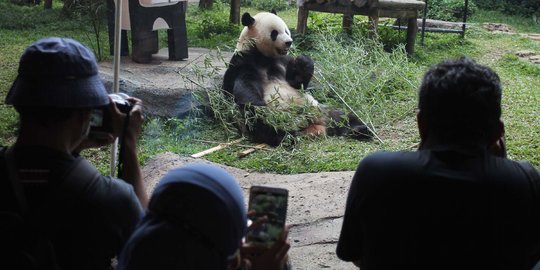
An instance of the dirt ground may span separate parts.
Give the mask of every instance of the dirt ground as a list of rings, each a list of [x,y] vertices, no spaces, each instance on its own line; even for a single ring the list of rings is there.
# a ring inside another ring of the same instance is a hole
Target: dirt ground
[[[251,172],[231,167],[215,164],[227,170],[237,179],[244,192],[247,200],[249,187],[253,185],[269,185],[289,189],[289,199],[287,223],[291,226],[289,237],[291,248],[289,252],[294,269],[300,270],[323,269],[356,269],[353,264],[340,261],[335,254],[336,244],[339,237],[347,192],[354,172],[350,171],[342,172],[330,172],[284,175]],[[147,162],[143,169],[143,178],[146,182],[147,192],[150,194],[161,177],[169,170],[190,163],[198,162],[211,163],[205,160],[182,156],[168,152],[156,156]]]
[[[523,37],[528,38],[537,42],[540,42],[540,34],[534,33],[516,33],[512,28],[505,24],[499,23],[484,23],[483,28],[491,32],[496,33],[508,34],[519,35]],[[518,51],[514,54],[524,61],[528,61],[534,64],[540,65],[540,54],[533,51],[526,50],[524,51]]]

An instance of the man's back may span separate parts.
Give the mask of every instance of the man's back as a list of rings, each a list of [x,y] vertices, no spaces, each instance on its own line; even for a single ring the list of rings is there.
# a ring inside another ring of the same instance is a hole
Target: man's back
[[[19,179],[22,183],[29,210],[28,214],[29,220],[33,227],[39,230],[51,240],[56,254],[57,261],[61,269],[109,269],[112,258],[117,255],[136,225],[142,214],[142,209],[131,186],[125,182],[101,176],[92,165],[83,171],[73,168],[87,161],[77,159],[70,155],[42,147],[25,146],[14,148],[14,155]]]
[[[535,232],[540,219],[536,187],[539,183],[534,183],[517,162],[489,155],[486,151],[446,147],[414,152],[378,153],[365,158],[360,164],[352,183],[337,253],[340,258],[347,261],[360,261],[362,270],[384,269],[529,269],[534,259],[530,254],[540,242],[539,235]]]

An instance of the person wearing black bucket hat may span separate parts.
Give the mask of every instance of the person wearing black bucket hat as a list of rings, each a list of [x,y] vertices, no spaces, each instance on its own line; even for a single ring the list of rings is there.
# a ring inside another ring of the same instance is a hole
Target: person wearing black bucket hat
[[[53,246],[58,266],[62,269],[111,269],[111,261],[120,251],[142,216],[148,200],[142,180],[137,155],[137,139],[140,134],[143,120],[141,99],[129,98],[132,108],[128,114],[123,114],[111,100],[98,74],[98,66],[92,51],[74,39],[51,37],[39,40],[28,47],[21,57],[17,76],[4,102],[14,106],[20,117],[19,133],[15,144],[6,151],[6,157],[12,157],[13,173],[9,174],[21,184],[26,203],[26,218],[34,228],[47,237]],[[124,151],[121,160],[123,164],[123,180],[101,175],[95,167],[79,155],[80,150],[110,144],[119,136],[123,137]],[[88,138],[92,111],[97,108],[107,108],[111,118],[112,129],[103,139]],[[7,207],[6,198],[2,197],[0,207]]]

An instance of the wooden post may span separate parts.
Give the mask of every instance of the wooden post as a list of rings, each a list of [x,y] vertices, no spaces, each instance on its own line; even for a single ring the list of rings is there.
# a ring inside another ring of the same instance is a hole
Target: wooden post
[[[307,27],[307,22],[309,10],[303,5],[298,7],[298,12],[297,27],[296,31],[301,34],[305,34]]]
[[[199,0],[199,8],[202,9],[211,9],[213,5],[213,0]]]
[[[240,24],[240,0],[231,0],[230,20],[231,23],[236,24]]]
[[[406,48],[405,46],[406,51],[409,56],[412,56],[414,52],[415,40],[416,35],[418,28],[417,22],[417,18],[409,18],[408,21],[407,33],[406,44]]]
[[[52,2],[54,1],[50,0],[45,0],[44,3],[44,8],[47,9],[52,9]]]
[[[348,34],[352,34],[353,14],[345,14],[343,15],[342,24],[342,28],[344,32]]]
[[[379,20],[378,14],[375,13],[377,12],[371,12],[373,13],[369,16],[368,17],[368,38],[372,39],[377,37],[378,20]]]

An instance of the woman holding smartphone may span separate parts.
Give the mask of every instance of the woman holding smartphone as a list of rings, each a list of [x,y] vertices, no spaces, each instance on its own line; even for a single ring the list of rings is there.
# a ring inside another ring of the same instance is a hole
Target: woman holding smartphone
[[[194,164],[172,170],[165,175],[156,187],[150,200],[147,212],[125,247],[119,259],[118,270],[167,269],[221,270],[234,269],[273,269],[281,270],[285,264],[289,247],[287,240],[288,229],[284,229],[279,240],[271,247],[262,249],[245,245],[241,242],[247,231],[247,217],[242,190],[235,179],[223,169],[209,164]],[[261,219],[255,226],[265,221]]]

